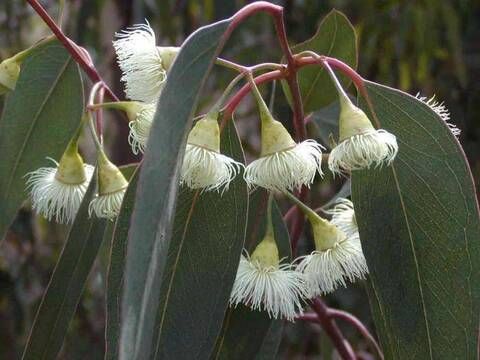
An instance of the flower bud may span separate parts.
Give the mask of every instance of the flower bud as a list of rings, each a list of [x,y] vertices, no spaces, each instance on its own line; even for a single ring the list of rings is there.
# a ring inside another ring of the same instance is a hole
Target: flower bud
[[[319,217],[314,218],[310,218],[310,223],[312,228],[314,239],[316,249],[320,251],[325,251],[332,248],[341,241],[345,240],[346,236],[342,231],[328,221]]]
[[[267,234],[263,239],[257,246],[253,252],[251,256],[251,261],[256,261],[264,267],[272,267],[277,268],[279,264],[279,255],[278,248],[276,244],[274,239],[273,234]]]
[[[20,71],[20,62],[15,59],[15,57],[13,57],[0,62],[0,95],[10,91],[14,90]]]
[[[129,184],[121,172],[106,156],[103,150],[99,150],[98,159],[98,193],[89,205],[89,214],[95,213],[97,217],[102,218],[113,219],[119,214],[125,192]]]
[[[70,142],[59,163],[55,177],[57,180],[66,184],[80,184],[86,181],[87,178],[85,170],[85,166],[82,158],[78,152],[78,147],[76,141]]]
[[[128,186],[128,182],[123,175],[119,169],[108,159],[103,151],[101,151],[98,158],[98,192],[100,196],[109,194],[117,192],[123,190]]]
[[[375,129],[367,116],[364,111],[359,108],[352,103],[347,97],[340,96],[340,105],[339,128],[339,143],[354,136],[363,134],[375,131]]]
[[[180,50],[180,47],[157,47],[157,51],[159,52],[160,57],[162,60],[162,65],[165,70],[168,71],[171,67],[176,57]]]
[[[198,121],[197,122],[189,133],[187,141],[188,144],[197,146],[202,147],[211,151],[219,153],[220,151],[220,129],[218,124],[217,117],[213,114],[208,114],[204,118]]]

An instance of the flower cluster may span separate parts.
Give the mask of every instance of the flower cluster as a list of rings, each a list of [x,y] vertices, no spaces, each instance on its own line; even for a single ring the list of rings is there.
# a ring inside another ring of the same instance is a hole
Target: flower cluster
[[[265,311],[273,318],[284,318],[291,321],[298,315],[302,313],[302,305],[304,301],[313,297],[331,292],[340,286],[346,286],[347,281],[353,282],[357,279],[364,279],[368,272],[368,268],[362,251],[354,214],[353,205],[350,200],[340,199],[331,212],[332,220],[328,221],[322,218],[304,205],[300,203],[312,227],[316,249],[311,254],[301,257],[290,263],[280,260],[270,220],[265,237],[257,246],[250,256],[247,251],[241,256],[239,265],[230,298],[230,304],[236,307],[240,302],[252,309]]]
[[[51,159],[56,167],[43,167],[26,174],[26,184],[31,196],[32,208],[38,213],[50,221],[54,218],[57,223],[72,223],[78,211],[94,173],[94,167],[84,163],[82,158],[78,152],[78,138],[76,137],[69,144],[59,163]],[[128,183],[118,168],[108,160],[103,151],[99,151],[97,170],[98,184],[98,192],[89,204],[89,215],[95,214],[96,216],[112,219],[118,215],[125,191]]]
[[[315,250],[290,262],[280,257],[274,234],[271,216],[272,194],[269,203],[267,229],[263,238],[250,255],[246,250],[241,256],[230,299],[231,306],[236,306],[241,303],[253,309],[266,311],[271,317],[292,320],[301,313],[304,301],[313,297],[331,292],[348,282],[366,278],[368,268],[362,250],[352,202],[341,198],[330,212],[331,221],[324,219],[293,196],[290,192],[311,186],[317,175],[322,176],[322,146],[312,139],[295,141],[282,123],[273,117],[250,74],[251,89],[259,109],[261,128],[261,149],[259,158],[245,165],[221,153],[219,120],[223,101],[231,86],[209,112],[194,124],[188,135],[183,161],[180,171],[180,184],[193,189],[222,192],[228,189],[232,179],[241,174],[250,188],[259,187],[284,193],[302,209],[312,228]],[[116,52],[128,101],[112,103],[90,104],[92,111],[100,107],[120,109],[125,112],[129,120],[130,131],[128,140],[135,154],[144,153],[162,89],[179,49],[174,47],[157,47],[155,35],[148,23],[134,26],[117,34],[113,46]],[[376,129],[366,114],[350,101],[332,70],[326,65],[327,70],[337,88],[340,106],[338,142],[328,156],[328,167],[334,175],[391,164],[398,153],[397,137],[383,129]],[[42,168],[27,174],[27,186],[31,193],[33,208],[48,219],[68,223],[73,221],[94,172],[92,166],[85,164],[78,152],[78,134],[71,142],[56,167]],[[90,115],[90,127],[97,146],[97,192],[88,205],[88,215],[111,219],[118,215],[128,183],[122,173],[106,156]],[[0,64],[0,85],[12,89],[20,66],[12,60]],[[445,121],[449,121],[449,114],[445,107],[432,99],[418,98],[427,104]]]

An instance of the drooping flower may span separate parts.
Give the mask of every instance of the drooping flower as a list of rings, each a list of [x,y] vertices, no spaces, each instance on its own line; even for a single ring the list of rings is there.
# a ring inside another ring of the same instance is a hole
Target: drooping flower
[[[371,123],[366,114],[352,103],[348,97],[340,97],[341,108],[339,122],[339,144],[334,147],[331,152],[328,161],[330,170],[334,173],[341,173],[347,171],[367,169],[373,166],[377,167],[385,164],[389,165],[394,159],[398,152],[398,148],[396,137],[392,134],[383,129],[376,130]]]
[[[241,256],[240,262],[230,298],[230,305],[235,306],[242,303],[254,310],[266,311],[271,318],[284,318],[293,322],[295,316],[302,313],[302,299],[307,295],[307,291],[303,275],[293,269],[291,263],[281,263],[279,258],[278,249],[273,235],[273,231],[270,227],[262,241],[256,247],[251,256],[247,253]]]
[[[415,97],[430,107],[447,125],[450,129],[453,135],[457,137],[461,135],[461,130],[454,124],[450,122],[450,113],[446,106],[445,106],[443,102],[437,101],[434,95],[429,99],[420,95],[418,92]]]
[[[339,125],[339,143],[332,150],[329,156],[328,163],[329,169],[334,173],[340,174],[346,172],[356,170],[367,169],[373,166],[378,167],[384,164],[390,165],[398,153],[398,148],[396,136],[382,129],[375,129],[366,114],[361,109],[354,105],[345,92],[334,73],[326,63],[325,66],[336,87],[339,97],[340,108]]]
[[[247,166],[243,177],[249,186],[260,186],[267,189],[280,191],[291,190],[299,188],[303,185],[309,186],[314,180],[316,173],[323,175],[321,168],[322,152],[322,147],[316,141],[309,139],[297,144],[282,124],[273,118],[256,87],[252,85],[257,101],[259,107],[261,122],[261,151],[260,158],[252,162]]]
[[[121,80],[126,84],[125,89],[127,97],[133,100],[142,101],[148,103],[154,103],[158,100],[162,88],[167,76],[167,72],[180,48],[172,47],[157,47],[154,30],[148,24],[138,24],[116,34],[117,38],[113,43],[117,56],[119,65],[123,74]]]
[[[300,258],[297,270],[305,274],[311,297],[331,292],[340,286],[346,286],[346,278],[352,282],[358,279],[363,279],[368,272],[368,268],[364,257],[359,239],[358,232],[348,235],[338,227],[318,216],[317,218],[309,218],[313,231],[316,250],[310,254]]]
[[[368,272],[366,261],[363,254],[356,225],[352,223],[354,219],[351,204],[346,200],[340,201],[332,212],[335,219],[331,222],[324,219],[289,192],[284,194],[297,204],[307,217],[312,227],[315,246],[315,251],[308,255],[300,257],[294,261],[298,263],[297,270],[305,275],[309,292],[309,298],[331,292],[341,285],[346,287],[346,279],[353,281],[359,278],[363,279]]]
[[[228,189],[229,184],[244,165],[231,158],[220,153],[220,131],[217,119],[218,113],[214,111],[208,114],[202,119],[197,122],[190,132],[188,138],[183,162],[181,170],[181,183],[192,189],[216,190],[219,191]]]
[[[76,140],[70,142],[59,163],[51,158],[56,167],[43,167],[26,174],[27,180],[27,188],[31,194],[32,206],[35,211],[49,220],[55,219],[57,223],[70,223],[74,220],[89,184],[93,174],[94,167],[84,163],[78,152],[78,148]]]
[[[98,161],[98,192],[89,205],[89,213],[90,217],[94,213],[97,217],[111,219],[115,218],[119,213],[125,192],[128,185],[127,181],[121,172],[106,156],[103,150],[99,150]]]

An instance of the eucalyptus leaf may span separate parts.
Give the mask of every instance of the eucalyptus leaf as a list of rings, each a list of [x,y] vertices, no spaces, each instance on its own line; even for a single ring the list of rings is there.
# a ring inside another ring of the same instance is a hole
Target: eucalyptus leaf
[[[400,152],[391,167],[352,172],[352,191],[362,244],[370,272],[369,296],[376,325],[386,359],[473,359],[477,357],[477,345],[480,304],[480,233],[479,211],[471,174],[461,146],[444,121],[428,106],[417,99],[400,91],[367,81],[366,87],[375,115],[370,112],[377,125],[396,135]]]
[[[50,157],[58,161],[66,147],[79,125],[82,115],[84,102],[82,81],[78,67],[65,50],[57,41],[51,41],[35,50],[23,61],[20,74],[15,90],[8,94],[0,124],[0,239],[4,238],[6,232],[22,203],[27,197],[25,186],[25,174],[43,166],[52,166],[52,162],[45,158]]]
[[[307,50],[316,52],[317,54],[336,58],[344,62],[354,68],[357,66],[357,42],[355,30],[344,14],[336,10],[332,10],[321,22],[315,35],[304,42],[292,47],[293,53],[299,53]],[[337,98],[337,94],[333,84],[327,73],[318,65],[312,65],[301,68],[298,74],[298,80],[305,112],[311,112],[319,109],[329,104]],[[339,79],[346,88],[350,84],[350,80],[339,73]],[[285,91],[287,87],[283,81],[282,85]]]
[[[158,103],[138,181],[136,197],[129,235],[122,309],[122,325],[120,347],[120,358],[127,359],[145,358],[150,355],[154,341],[153,336],[156,317],[151,314],[158,314],[160,295],[160,284],[163,276],[171,239],[177,194],[179,168],[182,162],[187,133],[191,125],[198,98],[203,84],[221,46],[224,35],[230,23],[229,19],[198,29],[185,41],[170,71]]]
[[[122,294],[127,247],[128,231],[130,226],[131,214],[133,209],[138,176],[138,170],[132,173],[133,165],[127,168],[122,169],[124,174],[130,174],[130,182],[123,199],[122,206],[114,226],[110,250],[110,261],[107,276],[106,303],[106,313],[105,336],[106,345],[105,354],[105,360],[115,360],[119,358],[118,354],[121,323],[121,310],[120,301]]]
[[[36,315],[22,359],[40,360],[45,359],[55,359],[61,348],[71,320],[74,315],[84,287],[103,239],[106,223],[106,219],[90,218],[88,214],[88,207],[96,187],[95,180],[92,179],[70,231]]]

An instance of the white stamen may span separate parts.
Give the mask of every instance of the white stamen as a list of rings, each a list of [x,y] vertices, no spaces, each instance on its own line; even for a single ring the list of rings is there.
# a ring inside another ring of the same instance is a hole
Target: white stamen
[[[89,205],[89,216],[92,216],[93,212],[98,218],[106,218],[112,220],[119,214],[121,207],[126,188],[117,191],[112,193],[101,195],[96,195],[92,200]]]
[[[229,157],[196,145],[187,144],[181,171],[181,183],[192,189],[198,189],[202,188],[206,191],[212,190],[223,191],[228,190],[229,184],[240,171],[243,165]]]
[[[244,175],[245,180],[249,186],[260,186],[272,190],[277,190],[282,191],[298,189],[303,185],[309,186],[312,183],[317,172],[322,176],[321,164],[322,156],[322,146],[313,140],[307,140],[297,144],[292,148],[274,153],[260,158],[247,165]]]
[[[121,80],[126,83],[126,87],[125,91],[128,98],[149,103],[153,103],[158,100],[162,87],[167,75],[163,65],[161,57],[157,49],[154,31],[148,24],[138,24],[116,34],[117,38],[113,43],[118,59],[119,65],[123,73]]]
[[[277,267],[271,266],[265,268],[257,261],[252,261],[248,254],[241,256],[240,262],[230,298],[230,305],[235,306],[242,303],[254,310],[264,310],[273,318],[284,318],[293,322],[295,316],[302,313],[302,304],[301,299],[307,295],[305,285],[304,276],[300,273],[293,270],[291,264],[286,263],[282,264]]]
[[[358,233],[358,228],[357,226],[353,204],[349,199],[344,198],[340,198],[336,200],[334,208],[325,212],[332,215],[331,223],[336,226],[348,236],[354,235]]]
[[[337,243],[331,248],[324,251],[314,251],[309,255],[299,258],[300,263],[298,265],[297,270],[305,274],[309,291],[309,296],[312,297],[331,292],[340,286],[346,286],[345,278],[353,282],[356,278],[363,279],[368,272],[368,268],[362,251],[360,241],[357,233]]]
[[[341,174],[347,171],[367,169],[373,166],[377,167],[382,166],[385,162],[388,166],[394,159],[398,152],[398,144],[394,135],[381,129],[372,131],[359,135],[355,135],[343,141],[332,149],[328,161],[329,168],[332,172]]]
[[[28,178],[26,182],[32,201],[32,208],[38,213],[50,221],[53,217],[57,223],[70,223],[74,220],[89,184],[93,174],[94,167],[85,163],[84,166],[86,180],[78,184],[70,184],[59,181],[55,176],[57,172],[58,163],[54,160],[50,159],[55,163],[56,167],[43,167],[24,175]]]
[[[457,137],[461,134],[461,130],[454,124],[450,122],[450,113],[444,103],[439,101],[435,99],[435,94],[429,100],[427,97],[423,97],[420,93],[417,93],[415,97],[430,107],[447,125],[451,131],[453,135]]]
[[[138,154],[139,152],[144,153],[149,134],[153,121],[156,109],[156,104],[147,104],[143,109],[139,111],[135,120],[130,122],[129,123],[130,130],[128,140],[134,154]]]

